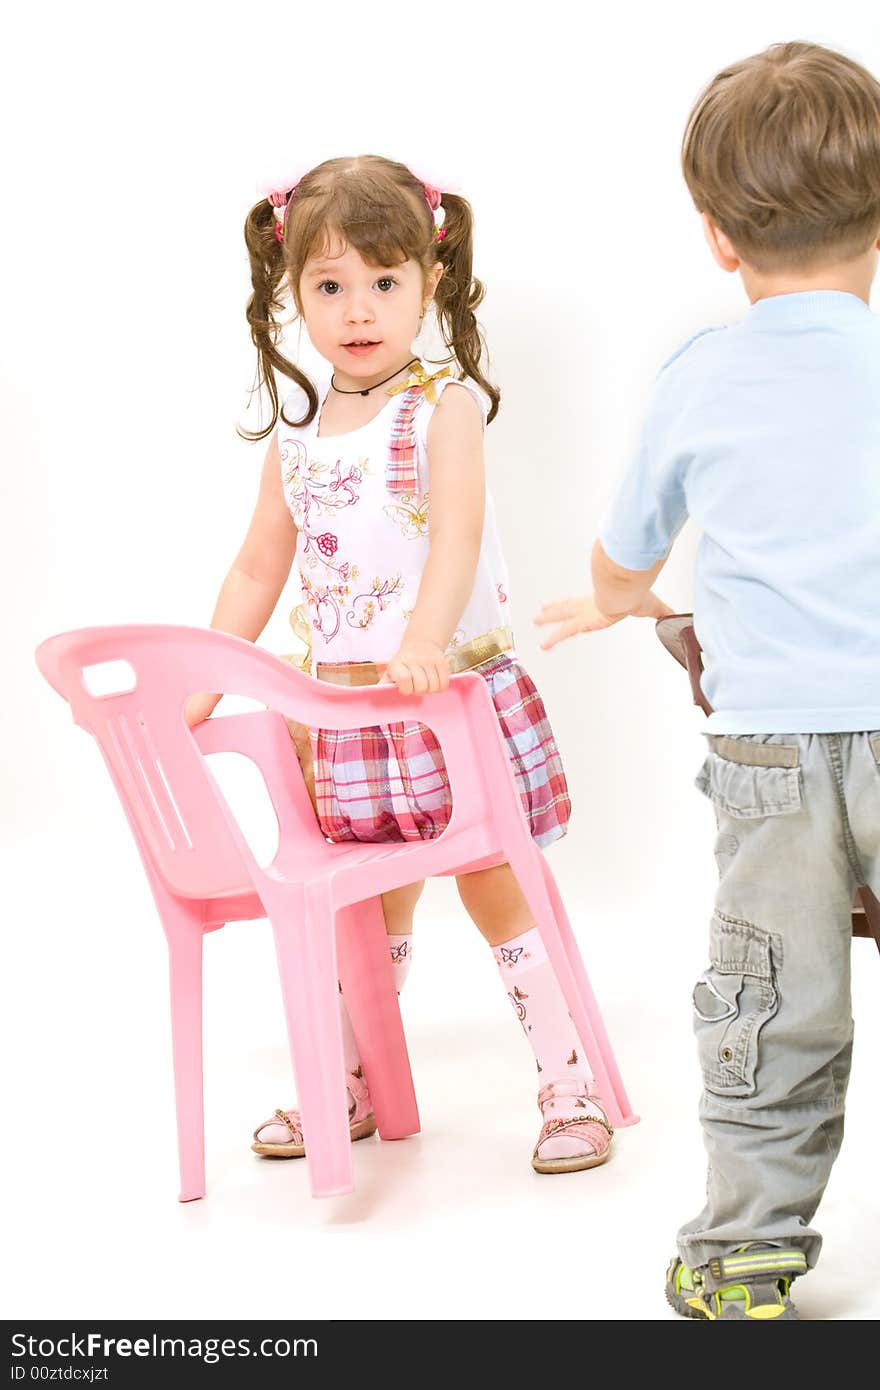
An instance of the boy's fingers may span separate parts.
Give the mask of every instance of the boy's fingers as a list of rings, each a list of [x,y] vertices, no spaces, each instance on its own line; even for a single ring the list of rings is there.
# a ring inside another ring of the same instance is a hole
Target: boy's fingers
[[[542,650],[549,650],[561,642],[575,635],[584,629],[578,620],[573,619],[559,625],[540,645]]]
[[[534,620],[537,625],[544,625],[555,622],[571,619],[575,617],[581,600],[576,599],[559,600],[543,605]]]

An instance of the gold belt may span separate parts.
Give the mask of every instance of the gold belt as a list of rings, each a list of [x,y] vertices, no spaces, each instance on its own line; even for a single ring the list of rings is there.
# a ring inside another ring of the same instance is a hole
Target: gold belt
[[[450,674],[473,669],[514,648],[512,629],[501,625],[488,633],[473,639],[447,653],[446,658]],[[314,674],[317,679],[348,687],[374,685],[381,679],[387,667],[387,663],[364,662],[316,663]]]

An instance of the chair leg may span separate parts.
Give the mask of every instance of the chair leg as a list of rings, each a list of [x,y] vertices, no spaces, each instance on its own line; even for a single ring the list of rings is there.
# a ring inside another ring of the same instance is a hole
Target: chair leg
[[[596,1082],[599,1095],[611,1124],[618,1128],[636,1122],[638,1118],[631,1111],[604,1025],[556,886],[544,857],[536,846],[529,844],[522,849],[518,847],[509,857],[509,863],[531,910]]]
[[[200,922],[191,919],[185,914],[179,924],[172,924],[163,911],[169,954],[173,1060],[180,1174],[180,1202],[195,1200],[205,1196],[202,1012],[202,950],[203,934]]]
[[[380,898],[373,898],[336,912],[336,929],[340,979],[381,1138],[385,1140],[404,1138],[419,1132],[420,1123],[405,1038],[389,955],[384,917]]]
[[[873,937],[880,952],[880,903],[870,888],[866,885],[862,885],[857,890],[857,897],[860,901],[862,911],[853,915],[853,924],[859,928],[855,934]]]
[[[579,1034],[583,1037],[578,1019],[582,1010],[589,1031],[595,1040],[594,1076],[602,1096],[609,1104],[608,1116],[614,1126],[621,1127],[638,1122],[639,1116],[633,1113],[599,1007],[587,973],[554,877],[547,861],[539,851],[545,885],[566,956],[578,993],[578,1011],[571,1013]]]
[[[338,1004],[338,983],[332,912],[328,884],[309,885],[304,892],[287,890],[261,895],[273,929],[299,1106],[301,1114],[311,1192],[316,1198],[343,1195],[354,1190],[343,1051]]]

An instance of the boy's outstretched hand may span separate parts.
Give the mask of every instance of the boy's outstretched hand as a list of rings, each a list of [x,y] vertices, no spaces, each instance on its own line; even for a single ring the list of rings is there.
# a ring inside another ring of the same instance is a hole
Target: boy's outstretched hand
[[[628,614],[606,615],[597,607],[593,595],[552,602],[544,605],[535,618],[535,624],[539,626],[558,625],[540,645],[542,650],[549,650],[561,642],[580,633],[600,631],[618,623],[626,616],[658,618],[670,616],[675,612],[650,590],[637,608]]]

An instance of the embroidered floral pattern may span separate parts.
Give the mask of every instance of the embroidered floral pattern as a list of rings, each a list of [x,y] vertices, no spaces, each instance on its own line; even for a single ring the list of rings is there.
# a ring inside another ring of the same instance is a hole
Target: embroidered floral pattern
[[[301,572],[301,584],[305,601],[309,608],[313,627],[328,643],[338,633],[341,623],[341,605],[347,601],[350,590],[347,584],[338,583],[327,585],[314,585],[307,575]]]
[[[351,604],[345,620],[350,627],[364,629],[371,625],[378,614],[384,612],[389,605],[396,601],[403,587],[403,580],[399,574],[390,579],[375,578],[370,589],[351,597],[351,584],[342,582],[320,585],[314,584],[307,575],[301,573],[301,583],[305,599],[312,613],[311,622],[327,643],[340,631],[343,610]]]
[[[280,454],[284,470],[284,480],[290,506],[298,529],[308,532],[313,512],[319,516],[328,515],[355,504],[358,500],[360,487],[366,471],[366,460],[360,459],[357,464],[343,465],[340,459],[331,465],[318,459],[310,459],[304,444],[300,441],[285,440],[281,446]]]
[[[351,611],[347,615],[346,620],[350,626],[364,629],[370,626],[378,613],[384,612],[389,605],[396,601],[403,587],[402,575],[398,574],[394,579],[383,581],[376,577],[369,592],[359,594],[353,599]]]

